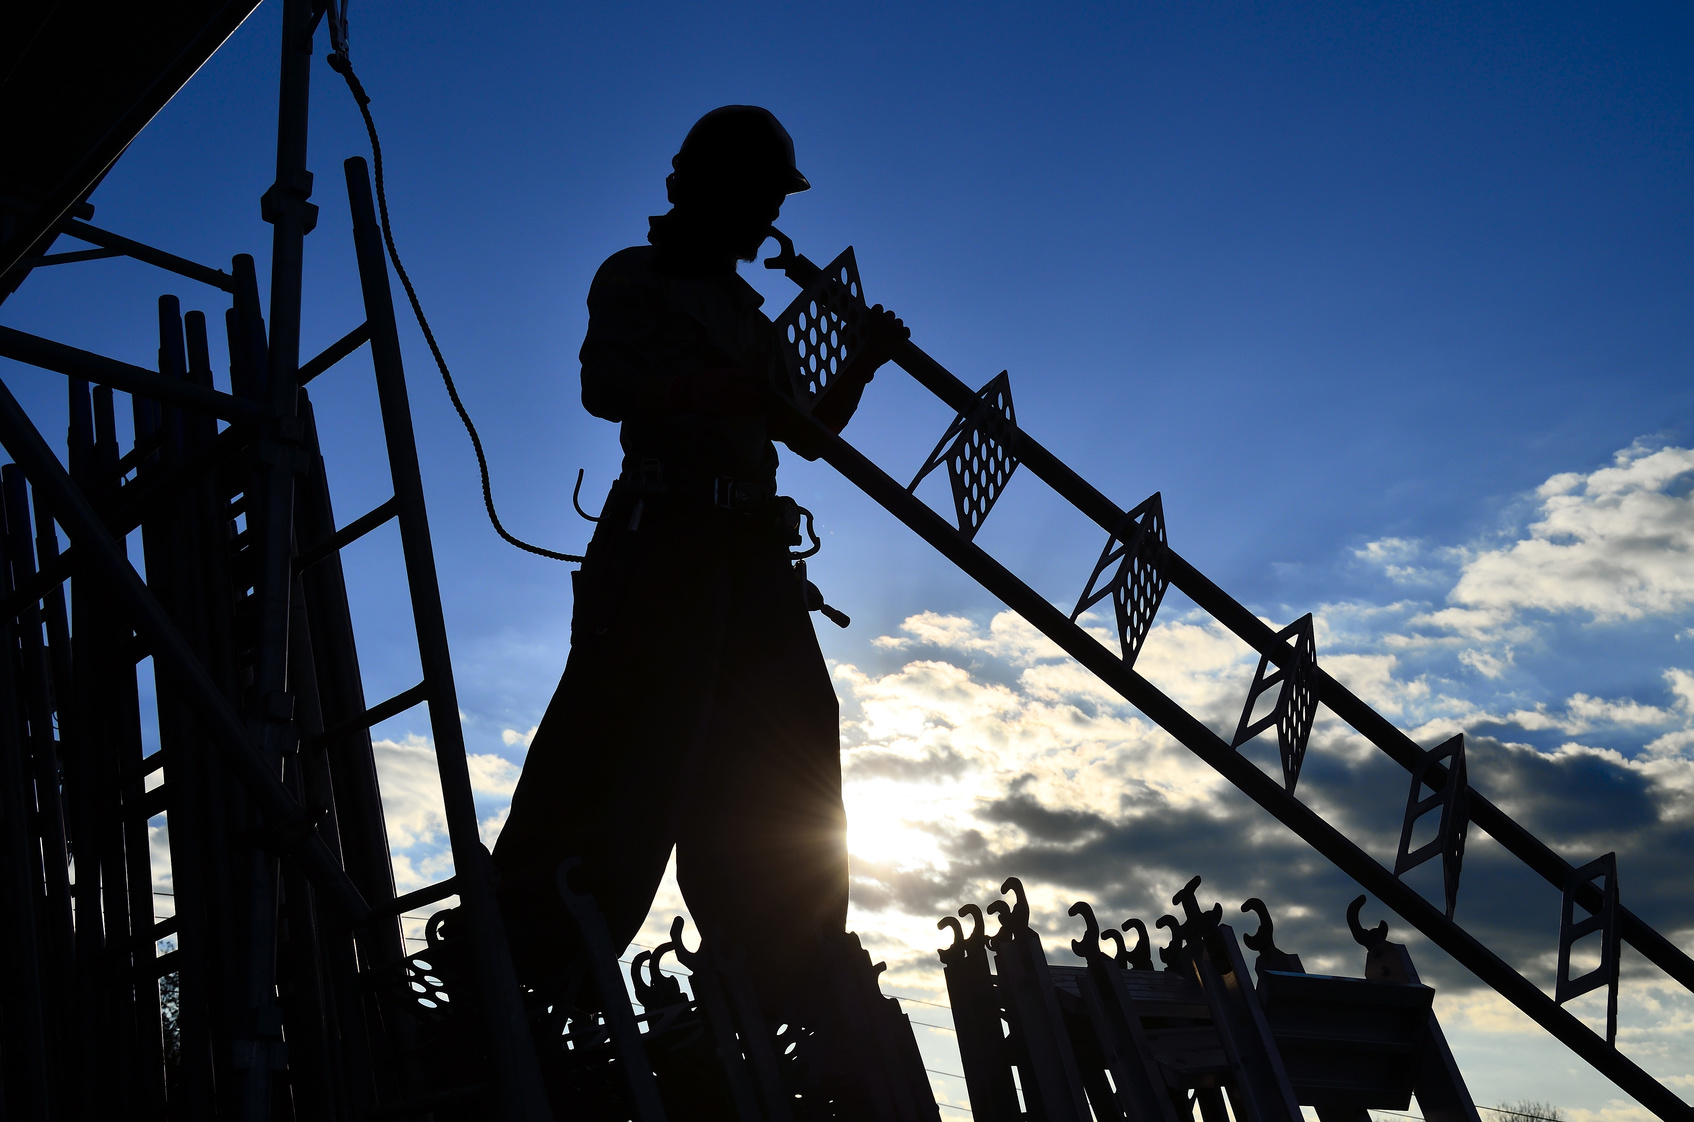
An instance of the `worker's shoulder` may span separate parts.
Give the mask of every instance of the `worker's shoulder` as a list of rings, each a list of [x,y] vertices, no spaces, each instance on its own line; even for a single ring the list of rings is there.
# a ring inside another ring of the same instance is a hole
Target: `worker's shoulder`
[[[634,286],[648,286],[657,284],[655,265],[656,248],[650,245],[631,247],[618,251],[605,260],[597,271],[591,286],[591,292]]]

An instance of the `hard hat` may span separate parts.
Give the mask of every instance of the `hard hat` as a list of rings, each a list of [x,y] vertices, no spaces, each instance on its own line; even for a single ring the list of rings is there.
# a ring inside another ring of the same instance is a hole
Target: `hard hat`
[[[771,111],[758,106],[728,105],[707,112],[689,131],[672,163],[679,175],[690,178],[776,181],[788,194],[808,190],[811,184],[796,168],[793,140]]]

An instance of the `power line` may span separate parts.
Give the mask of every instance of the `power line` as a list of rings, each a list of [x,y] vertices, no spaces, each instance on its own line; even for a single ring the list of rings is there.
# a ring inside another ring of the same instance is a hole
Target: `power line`
[[[1490,1111],[1519,1118],[1534,1120],[1534,1122],[1553,1122],[1549,1115],[1529,1113],[1496,1106],[1477,1105],[1476,1109]],[[1369,1112],[1373,1114],[1386,1114],[1408,1119],[1414,1122],[1425,1122],[1423,1116],[1406,1111],[1401,1111],[1371,1108]]]
[[[898,994],[890,993],[886,996],[894,997],[903,1001],[908,1001],[941,1009],[951,1012],[950,1006],[943,1004]]]

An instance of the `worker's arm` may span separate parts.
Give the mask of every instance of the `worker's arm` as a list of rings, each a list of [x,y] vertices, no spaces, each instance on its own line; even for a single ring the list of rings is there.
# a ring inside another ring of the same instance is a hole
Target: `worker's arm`
[[[811,411],[813,418],[837,435],[845,428],[861,401],[864,390],[879,368],[889,360],[895,347],[910,339],[910,332],[896,314],[877,305],[871,307],[866,327],[866,341],[851,363],[832,384]]]
[[[838,435],[854,414],[861,400],[865,387],[899,344],[910,338],[910,332],[895,314],[877,305],[872,308],[865,342],[851,364],[836,377],[810,411],[812,418]],[[816,460],[821,453],[815,428],[798,415],[796,405],[785,396],[766,416],[772,438],[781,441],[805,459]]]
[[[591,414],[613,422],[653,409],[653,403],[668,390],[670,378],[661,376],[653,346],[658,326],[657,293],[619,254],[606,261],[595,276],[588,295],[589,325],[580,353],[583,405]]]

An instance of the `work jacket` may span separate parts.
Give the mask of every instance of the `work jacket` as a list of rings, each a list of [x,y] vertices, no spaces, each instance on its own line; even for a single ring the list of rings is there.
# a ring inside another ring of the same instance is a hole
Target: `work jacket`
[[[790,378],[770,320],[760,311],[764,299],[730,267],[696,265],[682,255],[650,245],[625,249],[611,256],[596,273],[588,298],[590,321],[581,351],[583,404],[592,414],[622,424],[623,478],[634,483],[651,476],[655,461],[668,481],[694,481],[726,476],[774,491],[778,456],[764,415],[718,416],[644,408],[642,384],[651,377],[696,377],[712,369],[740,368],[766,384],[778,397],[792,401]]]

